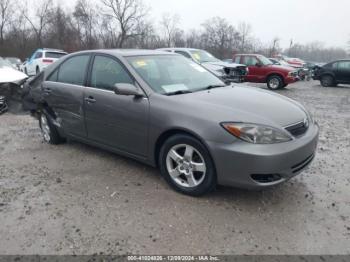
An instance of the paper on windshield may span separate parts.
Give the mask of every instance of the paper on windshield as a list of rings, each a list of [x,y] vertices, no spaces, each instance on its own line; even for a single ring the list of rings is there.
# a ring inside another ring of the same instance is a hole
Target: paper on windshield
[[[167,93],[175,92],[177,91],[188,90],[188,87],[186,85],[182,84],[174,84],[172,85],[164,85],[162,86],[163,90]]]

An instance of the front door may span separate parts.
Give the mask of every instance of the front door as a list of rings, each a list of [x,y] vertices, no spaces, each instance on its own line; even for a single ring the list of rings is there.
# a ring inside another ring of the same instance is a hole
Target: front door
[[[136,85],[135,81],[120,61],[113,57],[100,55],[96,55],[92,65],[89,86],[85,88],[84,95],[85,120],[89,139],[94,141],[134,155],[142,156],[146,156],[147,152],[148,128],[149,102],[147,98],[137,98],[133,96],[128,96],[118,95],[114,93],[114,85],[118,83],[127,83]]]
[[[248,67],[249,71],[248,75],[246,77],[246,81],[249,82],[261,82],[264,74],[263,73],[263,67],[262,63],[259,67],[258,64],[261,62],[254,56],[243,56],[242,59],[242,64],[246,65]]]
[[[337,80],[342,82],[349,83],[350,83],[350,61],[340,61],[339,63],[338,61],[338,66],[337,70],[336,75]]]

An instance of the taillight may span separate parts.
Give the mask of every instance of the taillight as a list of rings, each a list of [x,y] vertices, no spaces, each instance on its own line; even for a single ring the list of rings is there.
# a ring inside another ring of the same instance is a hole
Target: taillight
[[[43,63],[51,63],[54,61],[50,59],[43,59],[43,61],[42,59]]]

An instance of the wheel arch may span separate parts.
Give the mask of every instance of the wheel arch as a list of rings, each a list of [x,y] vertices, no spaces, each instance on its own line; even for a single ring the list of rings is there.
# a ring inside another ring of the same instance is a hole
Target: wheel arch
[[[267,75],[265,81],[266,79],[266,83],[267,82],[269,78],[273,76],[277,76],[281,78],[283,83],[285,83],[284,77],[283,74],[282,74],[278,72],[272,72]]]
[[[160,151],[162,147],[166,140],[175,135],[181,135],[181,134],[190,136],[196,139],[201,142],[208,152],[210,157],[212,160],[216,172],[216,167],[215,162],[209,149],[209,147],[207,144],[199,135],[192,131],[187,129],[181,128],[173,128],[171,129],[165,130],[164,132],[159,135],[156,141],[153,151],[154,162],[156,167],[159,167],[159,157]]]

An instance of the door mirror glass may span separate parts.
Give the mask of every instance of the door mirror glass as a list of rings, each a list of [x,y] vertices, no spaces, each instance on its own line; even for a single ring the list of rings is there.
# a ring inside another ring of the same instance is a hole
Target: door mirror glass
[[[258,61],[255,65],[255,66],[260,67],[262,67],[262,64],[259,62]]]
[[[144,95],[142,91],[134,85],[125,83],[118,83],[114,85],[114,90],[115,94],[119,95],[130,96],[143,97]]]

